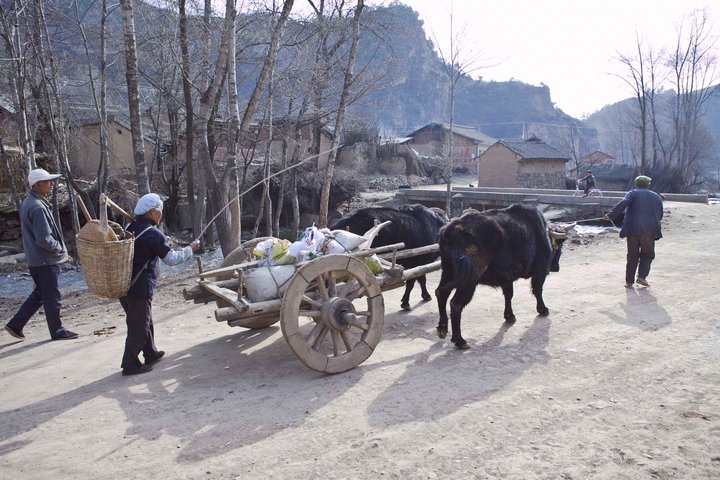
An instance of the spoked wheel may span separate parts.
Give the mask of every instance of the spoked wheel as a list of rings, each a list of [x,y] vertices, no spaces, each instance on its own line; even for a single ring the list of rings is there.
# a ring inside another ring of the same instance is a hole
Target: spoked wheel
[[[347,255],[329,255],[314,260],[301,268],[294,275],[284,296],[280,314],[282,332],[292,351],[303,364],[316,371],[327,373],[340,373],[351,369],[363,362],[370,356],[379,341],[384,319],[384,301],[376,278],[362,261]]]

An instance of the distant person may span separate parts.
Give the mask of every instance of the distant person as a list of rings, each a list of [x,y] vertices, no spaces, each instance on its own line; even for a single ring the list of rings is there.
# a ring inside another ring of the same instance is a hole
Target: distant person
[[[584,188],[584,196],[588,196],[590,194],[591,190],[595,188],[595,178],[593,175],[591,170],[588,170],[585,176],[578,180],[578,184],[584,182],[585,187]]]
[[[603,216],[604,220],[608,221],[626,211],[620,232],[620,238],[627,238],[627,258],[625,284],[626,288],[632,288],[634,281],[641,285],[648,287],[647,277],[650,271],[651,264],[655,256],[655,241],[662,238],[661,225],[661,220],[663,216],[663,203],[660,195],[648,189],[652,178],[642,175],[635,178],[634,182],[635,188],[627,193],[623,199],[615,205],[611,211]],[[637,280],[634,279],[637,270]]]
[[[55,220],[51,205],[46,197],[52,192],[55,180],[62,175],[49,173],[43,169],[35,169],[29,172],[28,181],[31,190],[23,201],[20,208],[20,216],[22,239],[25,256],[35,288],[4,328],[12,336],[22,341],[26,338],[22,330],[40,307],[44,307],[44,312],[50,335],[52,340],[76,339],[79,335],[64,328],[60,317],[61,305],[61,293],[59,287],[60,265],[68,260],[68,253],[62,237],[61,230]]]
[[[165,235],[157,227],[162,217],[163,209],[163,202],[159,195],[151,193],[140,198],[134,210],[136,218],[125,228],[135,235],[133,266],[131,278],[133,279],[127,294],[119,300],[126,314],[127,334],[121,366],[123,375],[143,374],[152,370],[152,365],[156,363],[165,355],[165,351],[157,350],[154,340],[154,327],[152,317],[152,299],[156,288],[158,273],[158,258],[171,267],[192,258],[192,252],[197,251],[201,245],[196,240],[190,245],[178,250],[172,250]],[[140,363],[138,355],[143,352],[144,364]]]

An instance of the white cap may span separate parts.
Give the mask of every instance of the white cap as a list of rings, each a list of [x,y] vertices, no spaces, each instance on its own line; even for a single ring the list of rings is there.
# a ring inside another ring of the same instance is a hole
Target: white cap
[[[134,212],[135,215],[143,215],[153,209],[162,210],[163,206],[163,202],[161,198],[158,194],[153,193],[149,193],[141,197],[138,201],[135,207]]]
[[[28,177],[28,182],[31,188],[35,183],[42,181],[53,180],[62,176],[59,174],[51,174],[43,169],[34,169],[29,172]]]

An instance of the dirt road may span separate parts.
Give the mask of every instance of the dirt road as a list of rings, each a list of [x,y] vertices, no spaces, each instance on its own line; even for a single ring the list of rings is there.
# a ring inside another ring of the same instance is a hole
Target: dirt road
[[[39,316],[26,328],[27,341],[15,344],[5,333],[0,339],[0,471],[5,479],[90,478],[252,479],[489,478],[516,479],[703,479],[720,478],[720,328],[717,245],[720,208],[705,205],[668,203],[664,239],[657,244],[657,258],[650,276],[651,288],[623,288],[624,244],[615,234],[601,234],[588,244],[566,244],[560,272],[547,278],[545,299],[551,311],[550,317],[537,317],[527,281],[517,282],[515,300],[516,325],[502,323],[502,292],[480,287],[465,313],[463,333],[473,348],[463,352],[434,336],[437,317],[435,303],[415,303],[412,313],[399,312],[400,290],[385,294],[386,317],[382,340],[368,361],[343,375],[327,376],[308,370],[295,359],[276,326],[254,332],[215,323],[212,307],[184,302],[179,292],[191,279],[163,286],[154,303],[158,346],[169,353],[150,374],[122,378],[119,369],[125,330],[120,305],[86,296],[65,298],[65,323],[83,336],[75,342],[48,342],[44,321]],[[93,335],[102,328],[117,327],[112,334]],[[437,272],[427,282],[437,284]]]

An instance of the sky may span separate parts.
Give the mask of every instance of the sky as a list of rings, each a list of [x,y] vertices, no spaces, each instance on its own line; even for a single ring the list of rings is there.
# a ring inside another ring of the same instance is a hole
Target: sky
[[[710,14],[714,38],[720,37],[720,2],[705,0],[401,0],[419,13],[428,37],[440,44],[444,52],[449,52],[451,7],[453,12],[453,30],[461,45],[460,52],[468,52],[466,62],[477,69],[471,73],[473,77],[499,81],[513,79],[534,85],[546,84],[550,89],[551,98],[557,108],[576,118],[582,118],[608,105],[632,96],[634,91],[620,77],[629,73],[616,59],[620,54],[630,56],[637,50],[637,35],[645,45],[652,45],[655,50],[673,47],[678,38],[677,29],[682,19],[696,9],[706,9]]]

